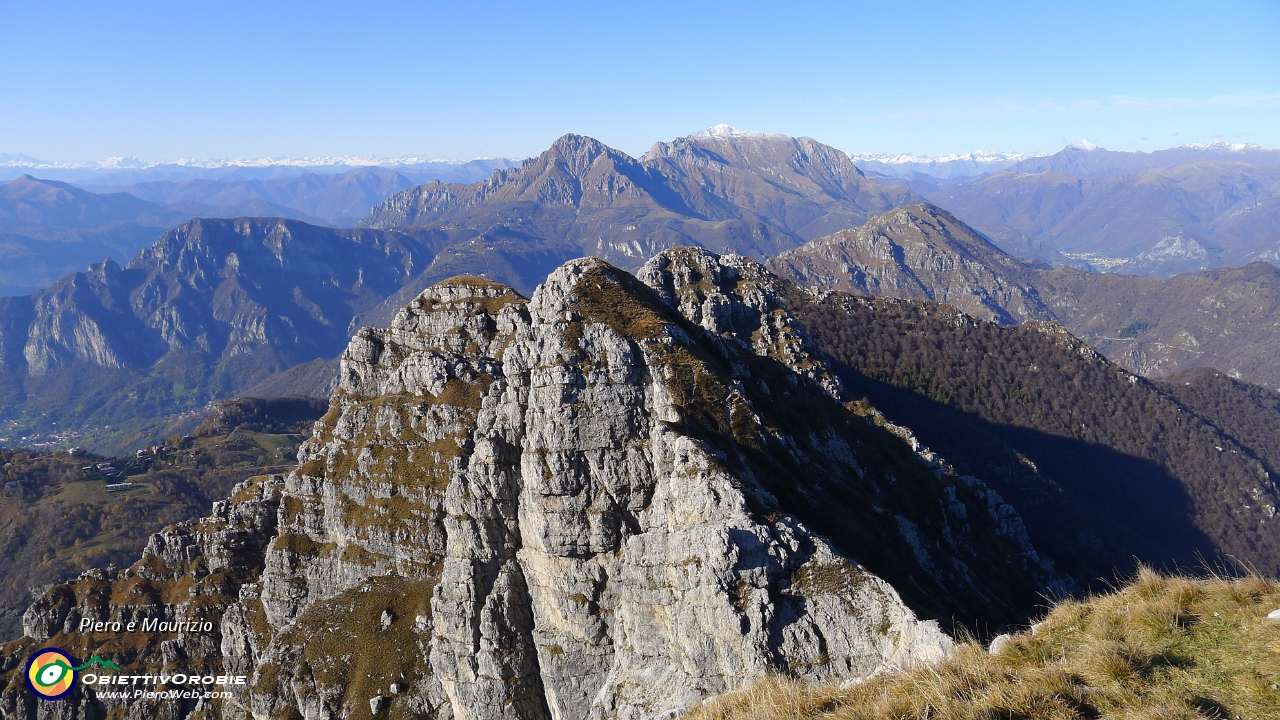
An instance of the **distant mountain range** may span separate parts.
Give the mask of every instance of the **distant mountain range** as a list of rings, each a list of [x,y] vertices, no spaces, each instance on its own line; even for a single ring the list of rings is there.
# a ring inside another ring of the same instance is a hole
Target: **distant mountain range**
[[[1025,160],[1042,156],[1035,153],[1018,153],[994,151],[976,151],[976,152],[933,157],[904,154],[855,153],[850,155],[852,161],[865,171],[888,177],[910,178],[921,174],[936,179],[966,178],[1000,170]]]
[[[1156,377],[1203,365],[1270,387],[1280,387],[1280,366],[1273,326],[1256,321],[1280,309],[1280,273],[1263,263],[1163,280],[1090,273],[1004,252],[995,233],[971,229],[962,216],[925,203],[920,194],[865,174],[842,152],[813,140],[720,127],[656,145],[637,159],[586,136],[565,135],[539,156],[470,184],[437,181],[413,187],[403,174],[374,169],[272,180],[137,183],[129,193],[94,194],[65,184],[20,177],[0,192],[0,213],[10,233],[0,242],[21,280],[52,271],[51,256],[71,257],[90,271],[70,272],[37,292],[0,301],[0,395],[0,437],[70,426],[117,426],[197,408],[213,398],[249,392],[325,394],[333,385],[336,352],[359,326],[385,324],[422,289],[450,276],[476,275],[511,285],[527,296],[555,266],[588,254],[632,270],[664,248],[686,244],[768,260],[774,271],[809,288],[945,302],[973,315],[1007,324],[1030,320],[1057,321],[1130,371]],[[1009,217],[1031,231],[1063,227],[1069,212],[1028,221],[1056,198],[1072,208],[1124,209],[1106,200],[1149,185],[1173,198],[1175,181],[1208,196],[1202,177],[1217,177],[1223,218],[1241,207],[1225,179],[1244,176],[1261,209],[1206,224],[1239,233],[1239,247],[1257,246],[1262,235],[1245,233],[1249,221],[1268,232],[1263,195],[1275,168],[1203,158],[1169,168],[1151,168],[1132,176],[1078,177],[1055,171],[1017,173],[1007,169],[945,190],[959,198],[987,198],[975,208],[1011,208]],[[267,205],[275,215],[346,217],[384,195],[354,229],[336,229],[287,218],[186,221],[193,209]],[[1010,178],[1038,187],[1058,177],[1066,188],[1106,187],[1081,201],[1068,193],[1029,193],[1021,206],[994,184]],[[113,254],[143,231],[162,237],[126,264],[90,260],[114,241]],[[1132,206],[1167,213],[1173,205]],[[1069,147],[1067,155],[1103,151]],[[163,233],[163,222],[182,225]],[[107,223],[90,231],[78,225]]]
[[[512,160],[501,158],[453,161],[412,157],[386,158],[362,157],[284,158],[213,160],[183,160],[168,162],[148,162],[133,158],[111,158],[102,161],[81,163],[56,163],[16,154],[0,153],[0,180],[8,180],[27,174],[71,182],[111,186],[161,181],[177,182],[194,179],[223,180],[280,179],[305,174],[339,174],[362,169],[380,169],[399,173],[418,183],[439,179],[460,182],[472,182],[485,178],[496,168],[510,167],[515,164]]]
[[[1018,173],[1065,172],[1083,176],[1089,175],[1106,176],[1161,167],[1169,167],[1205,158],[1272,166],[1280,165],[1280,150],[1254,144],[1238,144],[1222,142],[1192,144],[1151,152],[1121,152],[1109,151],[1087,141],[1077,141],[1057,153],[1028,153],[982,150],[969,153],[940,156],[927,156],[907,154],[851,153],[850,158],[864,171],[887,177],[902,178],[928,177],[934,180],[962,179],[988,174],[1006,169]]]
[[[1223,142],[1197,143],[1151,152],[1122,152],[1110,151],[1088,142],[1082,141],[1068,146],[1058,153],[1027,158],[1007,167],[1013,173],[1066,172],[1082,176],[1108,176],[1156,168],[1167,168],[1203,159],[1210,159],[1276,167],[1280,165],[1280,150],[1254,144],[1236,144]]]
[[[1150,153],[1116,153],[1092,146],[1071,146],[1052,156],[1024,160],[994,174],[932,190],[917,177],[903,184],[916,189],[1014,255],[1097,270],[1162,277],[1224,266],[1238,266],[1255,260],[1280,261],[1280,151],[1259,146],[1220,143],[1188,146]]]
[[[414,181],[398,172],[375,168],[361,168],[338,174],[321,174],[311,173],[278,179],[221,180],[195,179],[180,181],[152,181],[108,189],[119,192],[125,192],[152,202],[168,205],[202,205],[233,210],[222,213],[231,216],[276,216],[315,221],[337,226],[351,226],[368,214],[372,207],[392,194],[414,186]],[[265,212],[242,212],[241,208],[251,207],[256,204],[269,210]]]

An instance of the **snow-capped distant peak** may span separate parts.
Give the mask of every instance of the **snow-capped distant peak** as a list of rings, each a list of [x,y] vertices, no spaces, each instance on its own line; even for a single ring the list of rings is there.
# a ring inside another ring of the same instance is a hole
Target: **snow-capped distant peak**
[[[1085,139],[1081,139],[1071,143],[1066,147],[1087,151],[1091,151],[1101,149],[1099,146]]]
[[[45,163],[41,160],[24,155],[18,154],[0,153],[0,167],[37,167]]]
[[[1201,150],[1209,150],[1223,152],[1234,152],[1236,153],[1250,151],[1255,152],[1276,152],[1276,149],[1258,144],[1231,143],[1219,140],[1211,143],[1203,142],[1186,144],[1180,147],[1188,149]]]
[[[135,157],[111,157],[97,163],[98,167],[105,169],[127,169],[144,168],[148,167],[148,163]]]
[[[700,133],[697,133],[691,137],[718,138],[744,138],[757,139],[783,137],[787,136],[774,133],[767,133],[740,129],[726,124],[718,124]]]
[[[912,163],[931,164],[955,162],[976,162],[980,163],[1013,162],[1035,157],[1043,157],[1046,153],[1032,153],[1006,152],[990,150],[980,150],[969,153],[934,156],[915,155],[906,153],[891,154],[869,153],[851,153],[850,158],[855,162],[874,162],[890,164],[905,164]]]

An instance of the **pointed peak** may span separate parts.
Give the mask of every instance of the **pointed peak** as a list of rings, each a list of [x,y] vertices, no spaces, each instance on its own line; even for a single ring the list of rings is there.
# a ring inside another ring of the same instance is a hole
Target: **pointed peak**
[[[558,138],[547,151],[541,154],[538,158],[544,158],[557,155],[568,157],[576,157],[591,161],[602,155],[606,155],[618,158],[631,159],[625,153],[613,148],[598,140],[589,136],[573,134],[567,134]],[[525,164],[538,161],[536,159],[526,160]]]
[[[1076,149],[1086,151],[1093,151],[1102,149],[1101,147],[1085,139],[1080,139],[1065,146],[1069,149]]]

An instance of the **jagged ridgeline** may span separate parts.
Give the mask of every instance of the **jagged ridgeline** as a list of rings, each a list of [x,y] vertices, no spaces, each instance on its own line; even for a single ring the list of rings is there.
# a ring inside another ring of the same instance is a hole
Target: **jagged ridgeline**
[[[109,658],[131,672],[163,669],[252,675],[233,699],[177,706],[143,698],[123,706],[80,688],[63,703],[67,716],[184,717],[371,717],[574,718],[661,716],[773,672],[836,682],[896,664],[940,657],[953,619],[989,628],[1025,618],[1056,577],[1030,544],[1018,513],[978,478],[963,477],[865,404],[857,404],[786,304],[802,294],[745,258],[677,248],[654,258],[635,277],[595,259],[574,260],[553,272],[528,301],[508,288],[479,278],[456,278],[429,288],[400,312],[388,329],[363,329],[342,355],[339,388],[290,474],[247,480],[203,519],[154,535],[141,561],[119,574],[96,572],[48,591],[23,617],[26,637],[5,647],[5,658],[24,658],[40,644]],[[82,619],[211,621],[212,633],[86,636],[74,632]],[[19,660],[6,660],[7,687],[0,699],[5,717],[35,718],[39,709],[22,684]]]

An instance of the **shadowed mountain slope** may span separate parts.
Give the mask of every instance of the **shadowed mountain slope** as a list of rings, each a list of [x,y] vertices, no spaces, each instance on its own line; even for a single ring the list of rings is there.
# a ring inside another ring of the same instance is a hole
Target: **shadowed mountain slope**
[[[911,428],[920,441],[955,465],[958,472],[972,474],[989,483],[1026,518],[1033,543],[1064,572],[1083,584],[1112,580],[1115,568],[1132,571],[1134,559],[1160,566],[1190,566],[1228,554],[1271,574],[1280,572],[1280,523],[1274,519],[1279,496],[1265,464],[1247,442],[1260,440],[1258,435],[1238,436],[1186,408],[1175,395],[1112,364],[1054,323],[1030,322],[1011,327],[976,320],[941,304],[861,298],[835,293],[818,302],[798,302],[792,307],[819,347],[840,363],[851,396],[863,395],[891,421]],[[1237,387],[1222,389],[1223,402],[1250,403],[1250,394]]]
[[[1198,368],[1176,374],[1157,384],[1166,392],[1174,397],[1184,406],[1218,428],[1225,434],[1252,452],[1264,465],[1272,477],[1280,476],[1280,394],[1259,386],[1239,381],[1210,368]]]

